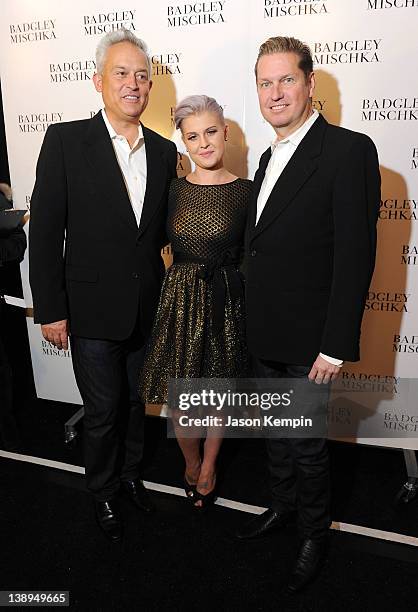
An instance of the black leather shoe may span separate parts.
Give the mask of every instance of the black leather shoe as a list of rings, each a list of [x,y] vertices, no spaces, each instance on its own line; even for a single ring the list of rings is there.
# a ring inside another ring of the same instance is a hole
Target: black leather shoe
[[[294,569],[293,573],[287,586],[287,590],[292,593],[297,592],[301,590],[316,577],[323,565],[326,557],[327,543],[325,538],[320,540],[306,539],[302,542]]]
[[[258,515],[236,532],[236,536],[239,540],[243,540],[255,538],[262,536],[268,532],[275,530],[279,530],[289,523],[292,517],[293,513],[289,512],[284,513],[280,513],[272,509],[267,509],[263,514]]]
[[[135,505],[138,508],[142,511],[147,513],[151,513],[155,511],[155,506],[148,491],[145,487],[140,479],[137,479],[132,481],[123,481],[122,484],[123,490],[125,493]]]
[[[96,500],[95,505],[97,522],[109,540],[113,542],[119,542],[122,537],[122,527],[119,513],[114,500],[109,500],[101,502],[97,501]]]

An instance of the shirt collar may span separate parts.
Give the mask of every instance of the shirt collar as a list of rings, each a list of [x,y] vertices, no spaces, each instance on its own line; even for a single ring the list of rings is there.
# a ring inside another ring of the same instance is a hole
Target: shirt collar
[[[275,139],[271,144],[271,152],[273,153],[277,146],[281,144],[285,144],[290,142],[295,148],[299,145],[302,140],[318,117],[319,115],[318,111],[314,108],[312,113],[306,121],[296,130],[292,133],[286,138],[281,140]]]
[[[111,139],[115,139],[119,136],[120,136],[114,129],[109,120],[106,114],[105,109],[102,109],[101,111],[104,122],[109,133],[109,135]],[[138,127],[138,137],[136,141],[135,142],[134,146],[144,139],[142,126],[139,122]]]

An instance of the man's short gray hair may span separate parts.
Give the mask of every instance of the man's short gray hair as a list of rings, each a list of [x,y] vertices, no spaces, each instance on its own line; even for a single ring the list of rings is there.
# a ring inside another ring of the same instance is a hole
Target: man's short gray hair
[[[194,95],[184,98],[175,108],[174,118],[176,129],[180,129],[182,121],[189,116],[206,112],[213,112],[217,114],[222,123],[224,123],[224,116],[222,107],[217,102],[214,98],[204,95]]]
[[[145,42],[130,31],[124,28],[121,28],[114,31],[107,33],[99,42],[96,49],[96,70],[98,74],[102,74],[108,49],[113,45],[123,42],[128,42],[138,47],[144,54],[147,60],[148,74],[148,78],[151,78],[152,74],[151,60],[150,59],[147,46]]]

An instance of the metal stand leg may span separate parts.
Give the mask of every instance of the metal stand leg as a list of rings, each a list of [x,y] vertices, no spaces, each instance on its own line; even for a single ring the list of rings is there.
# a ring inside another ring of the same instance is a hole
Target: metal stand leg
[[[70,443],[76,438],[78,434],[75,428],[76,423],[82,419],[84,415],[84,407],[82,407],[64,424],[65,432],[65,443]]]
[[[415,450],[403,449],[408,478],[407,482],[404,484],[396,497],[396,503],[402,503],[407,504],[415,498],[418,492],[418,465]]]

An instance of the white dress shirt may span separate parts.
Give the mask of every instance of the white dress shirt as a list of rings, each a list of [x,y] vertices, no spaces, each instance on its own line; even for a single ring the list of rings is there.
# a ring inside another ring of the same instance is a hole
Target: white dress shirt
[[[320,114],[314,109],[312,115],[307,119],[303,125],[283,140],[276,139],[271,145],[272,154],[266,169],[264,179],[261,186],[257,202],[257,209],[256,224],[257,224],[273,188],[281,174],[302,140]]]
[[[113,145],[117,160],[121,169],[137,224],[139,227],[143,206],[146,186],[147,174],[147,170],[145,144],[142,127],[139,123],[138,128],[138,136],[131,148],[126,138],[122,135],[118,135],[108,120],[105,110],[102,108],[102,115]]]
[[[271,145],[272,154],[266,169],[264,179],[262,183],[257,201],[257,207],[256,224],[257,224],[275,184],[300,143],[303,139],[320,114],[314,109],[312,115],[306,120],[304,124],[283,140],[276,139]],[[320,353],[320,356],[333,365],[342,366],[343,361]]]

